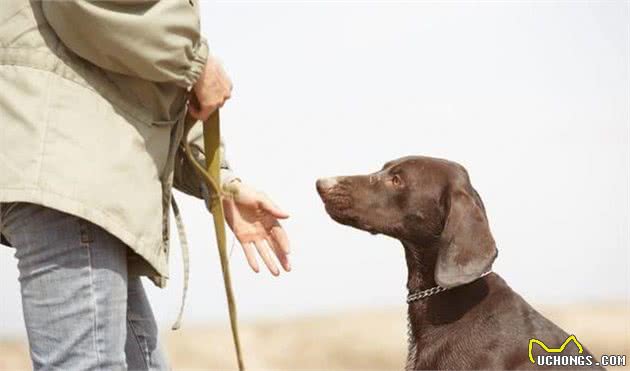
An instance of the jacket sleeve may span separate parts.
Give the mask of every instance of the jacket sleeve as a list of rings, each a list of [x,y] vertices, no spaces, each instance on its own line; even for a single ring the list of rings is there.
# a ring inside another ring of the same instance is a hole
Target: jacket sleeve
[[[187,88],[194,84],[203,70],[208,54],[207,41],[200,36],[200,24],[197,0],[148,0],[117,0],[101,1],[79,0],[43,0],[42,7],[44,16],[63,44],[79,56],[100,67],[107,70],[156,82],[171,83]]]
[[[176,189],[193,196],[208,201],[208,191],[204,183],[186,157],[180,145],[178,149],[175,159],[174,178],[173,185]],[[181,139],[189,141],[191,150],[193,156],[198,163],[205,167],[205,156],[203,134],[203,125],[197,124],[190,130],[188,138]],[[233,172],[226,158],[225,151],[225,145],[222,137],[220,150],[221,156],[221,167],[220,174],[222,186],[238,179]]]

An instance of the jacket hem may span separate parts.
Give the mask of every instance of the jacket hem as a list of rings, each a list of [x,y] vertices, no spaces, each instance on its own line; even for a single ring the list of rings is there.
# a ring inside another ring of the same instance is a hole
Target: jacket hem
[[[117,223],[106,213],[92,207],[88,207],[83,203],[70,197],[52,192],[39,189],[22,189],[0,188],[0,202],[27,202],[44,206],[88,220],[102,228],[120,240],[149,264],[151,269],[143,269],[133,270],[131,266],[129,274],[146,275],[160,288],[165,287],[168,277],[168,264],[165,256],[168,248],[167,241],[152,242],[144,238],[139,238],[123,226]]]

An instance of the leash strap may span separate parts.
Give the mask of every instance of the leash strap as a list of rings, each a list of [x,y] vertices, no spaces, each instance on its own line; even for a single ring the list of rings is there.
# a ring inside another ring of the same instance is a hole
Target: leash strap
[[[173,194],[171,198],[171,203],[176,223],[183,261],[184,276],[183,283],[183,289],[180,308],[176,321],[172,326],[172,330],[176,330],[180,328],[183,316],[189,283],[189,250],[188,243],[182,217]]]
[[[216,237],[224,281],[233,339],[237,358],[239,371],[245,370],[244,366],[238,329],[236,305],[232,288],[226,241],[225,216],[222,201],[223,195],[220,178],[220,124],[219,113],[217,109],[203,124],[204,148],[206,163],[205,169],[198,163],[193,156],[187,139],[189,132],[197,121],[188,114],[185,120],[183,139],[184,152],[198,174],[210,191],[210,198],[208,207],[213,216]]]

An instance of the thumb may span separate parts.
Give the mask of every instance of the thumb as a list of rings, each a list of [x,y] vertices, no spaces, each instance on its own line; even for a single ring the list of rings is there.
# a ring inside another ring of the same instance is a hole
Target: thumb
[[[281,219],[287,219],[289,216],[289,214],[283,211],[278,207],[271,202],[268,198],[263,198],[261,201],[261,208],[265,211],[271,214],[273,217]]]

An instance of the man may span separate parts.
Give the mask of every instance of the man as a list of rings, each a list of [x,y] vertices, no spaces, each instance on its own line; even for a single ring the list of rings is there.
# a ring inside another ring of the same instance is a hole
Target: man
[[[158,343],[156,326],[139,277],[145,275],[162,288],[168,276],[169,212],[172,186],[198,198],[209,197],[181,150],[180,141],[190,141],[196,160],[205,162],[201,126],[197,125],[189,138],[181,138],[186,111],[203,121],[230,97],[231,82],[210,54],[205,40],[200,36],[197,0],[172,0],[164,1],[124,0],[93,2],[85,0],[55,1],[3,0],[0,11],[0,229],[3,241],[15,247],[26,327],[34,369],[76,370],[103,369],[168,369],[168,365]],[[226,162],[222,163],[222,180],[238,195],[224,201],[227,222],[243,246],[249,264],[257,272],[256,251],[273,274],[280,274],[273,258],[274,254],[286,271],[290,271],[288,239],[277,220],[288,217],[269,200],[233,176]]]

